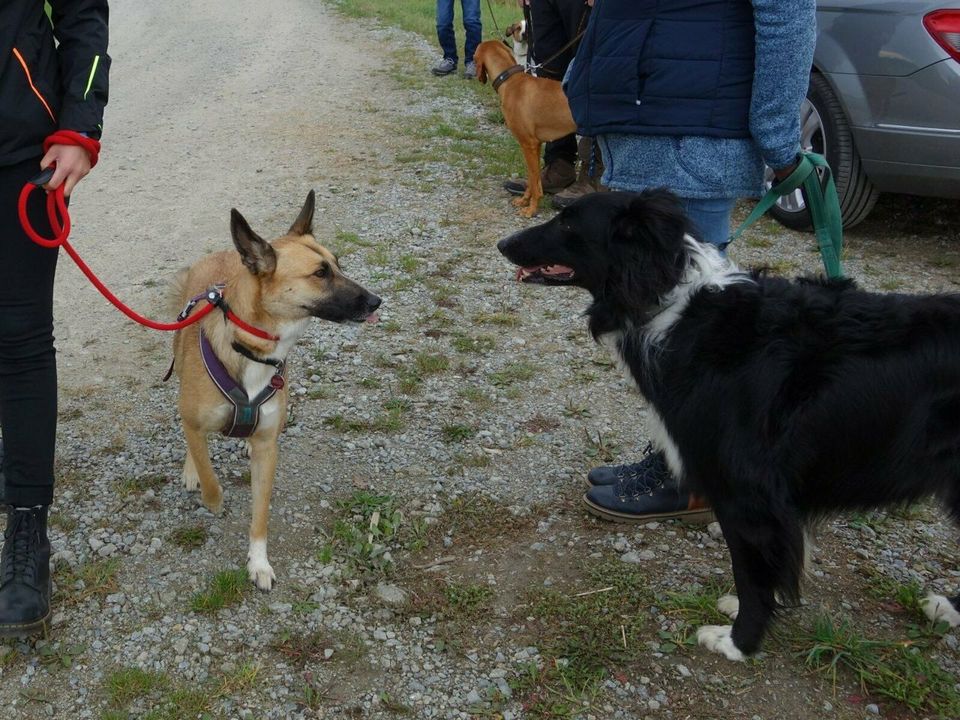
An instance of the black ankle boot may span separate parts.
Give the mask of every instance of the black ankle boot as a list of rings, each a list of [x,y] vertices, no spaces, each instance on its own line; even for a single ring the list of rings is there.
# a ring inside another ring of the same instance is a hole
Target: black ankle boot
[[[51,582],[50,577],[50,545],[47,536],[47,505],[31,508],[20,508],[8,507],[6,528],[0,564],[0,636],[25,636],[46,628],[50,615]]]

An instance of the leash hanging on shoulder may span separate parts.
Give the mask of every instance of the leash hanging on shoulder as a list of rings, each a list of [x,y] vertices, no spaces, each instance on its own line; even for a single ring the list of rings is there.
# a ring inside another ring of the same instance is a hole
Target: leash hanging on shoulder
[[[832,172],[823,156],[815,153],[803,152],[797,167],[787,178],[771,187],[743,222],[730,237],[730,243],[735,240],[774,205],[780,197],[787,195],[802,187],[814,228],[825,271],[829,278],[843,278],[842,262],[843,236],[842,221],[838,196]],[[822,179],[817,171],[822,170]]]

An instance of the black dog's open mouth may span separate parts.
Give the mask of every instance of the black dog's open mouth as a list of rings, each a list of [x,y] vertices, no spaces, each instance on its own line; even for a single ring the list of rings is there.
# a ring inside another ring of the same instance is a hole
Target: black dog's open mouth
[[[574,270],[570,267],[558,264],[551,264],[549,265],[543,265],[522,267],[517,270],[516,279],[521,282],[539,284],[563,284],[571,282],[575,275]]]

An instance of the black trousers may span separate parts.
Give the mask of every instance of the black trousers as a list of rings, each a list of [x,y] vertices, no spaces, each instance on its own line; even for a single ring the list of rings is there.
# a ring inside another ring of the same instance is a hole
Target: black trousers
[[[584,0],[531,0],[530,9],[532,28],[534,61],[539,63],[545,60],[551,61],[537,72],[539,76],[557,80],[562,80],[568,66],[575,55],[578,43],[561,52],[556,58],[552,58],[585,27],[589,18],[589,9]],[[544,154],[545,164],[557,159],[563,159],[575,165],[577,157],[577,145],[575,133],[546,144]]]
[[[0,424],[3,441],[2,473],[5,487],[0,488],[0,499],[14,506],[50,504],[53,498],[55,441],[57,417],[57,377],[53,333],[52,299],[58,250],[38,247],[24,234],[17,216],[17,199],[24,183],[40,172],[38,157],[15,165],[0,167]],[[37,189],[29,199],[28,214],[33,225],[42,236],[52,236],[45,208],[45,192]]]

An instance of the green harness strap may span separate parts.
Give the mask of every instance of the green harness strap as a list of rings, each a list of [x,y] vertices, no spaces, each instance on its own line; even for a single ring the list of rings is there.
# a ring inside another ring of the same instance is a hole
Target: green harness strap
[[[843,276],[841,261],[843,238],[842,222],[838,197],[832,173],[823,156],[815,153],[803,152],[796,170],[784,180],[771,187],[744,221],[730,237],[730,242],[738,239],[745,229],[755,222],[773,206],[779,197],[790,194],[802,186],[813,224],[826,273],[829,278],[839,278]],[[823,169],[823,183],[816,171],[817,167]]]

